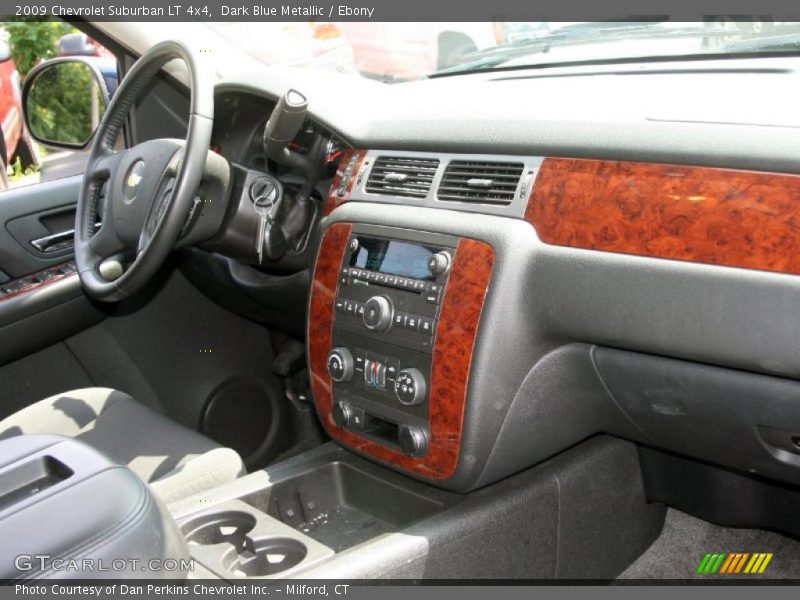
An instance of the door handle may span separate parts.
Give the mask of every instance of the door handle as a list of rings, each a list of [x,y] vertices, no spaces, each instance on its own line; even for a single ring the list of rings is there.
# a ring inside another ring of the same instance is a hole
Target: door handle
[[[74,245],[74,230],[70,230],[61,232],[43,237],[30,242],[32,246],[42,253],[50,253],[69,248]]]
[[[45,253],[52,253],[71,248],[74,246],[74,229],[60,232],[36,239],[30,242],[33,247],[40,252]],[[99,229],[101,222],[95,223],[95,230]]]

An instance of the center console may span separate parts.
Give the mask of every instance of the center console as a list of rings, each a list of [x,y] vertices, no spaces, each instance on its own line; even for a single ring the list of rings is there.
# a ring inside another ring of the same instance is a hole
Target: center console
[[[309,326],[309,346],[312,386],[318,411],[331,437],[352,449],[402,469],[432,479],[448,479],[455,469],[458,461],[471,357],[494,259],[492,247],[484,242],[442,234],[363,224],[334,223],[326,232],[321,243],[312,289]]]
[[[124,465],[77,439],[45,434],[19,434],[0,440],[0,547],[0,581],[42,579],[141,578],[154,579],[182,577],[187,573],[189,552],[187,544],[167,509],[140,477]]]

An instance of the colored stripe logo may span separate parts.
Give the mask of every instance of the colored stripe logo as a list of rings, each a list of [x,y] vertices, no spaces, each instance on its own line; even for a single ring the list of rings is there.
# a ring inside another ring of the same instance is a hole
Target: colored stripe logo
[[[763,574],[773,557],[773,553],[706,553],[696,570],[696,574]]]

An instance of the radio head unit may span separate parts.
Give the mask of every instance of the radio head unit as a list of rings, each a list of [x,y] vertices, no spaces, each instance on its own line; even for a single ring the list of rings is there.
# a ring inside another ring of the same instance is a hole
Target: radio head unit
[[[397,276],[426,281],[434,280],[439,272],[439,260],[446,256],[445,260],[450,259],[447,250],[440,247],[391,239],[372,237],[351,237],[352,249],[350,253],[349,266],[355,268],[390,276]]]

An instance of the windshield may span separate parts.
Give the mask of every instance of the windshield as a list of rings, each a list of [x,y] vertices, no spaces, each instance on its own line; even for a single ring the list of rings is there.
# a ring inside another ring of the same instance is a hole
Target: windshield
[[[622,61],[686,57],[789,53],[800,50],[800,23],[750,20],[734,17],[719,16],[700,22],[631,19],[603,22],[477,22],[425,23],[327,22],[258,22],[212,23],[208,25],[234,45],[265,64],[335,70],[354,75],[394,82],[479,70],[592,62],[610,63]]]

